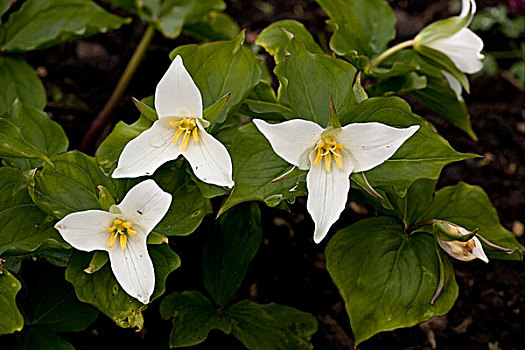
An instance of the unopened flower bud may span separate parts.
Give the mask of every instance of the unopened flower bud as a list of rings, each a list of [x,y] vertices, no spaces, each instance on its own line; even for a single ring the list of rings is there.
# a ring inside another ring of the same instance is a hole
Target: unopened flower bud
[[[463,227],[444,220],[436,220],[433,225],[434,234],[439,238],[444,241],[456,241],[465,242],[469,240],[476,235],[477,229],[472,230],[474,231],[469,231]]]
[[[477,237],[475,237],[477,230],[469,231],[462,227],[446,221],[439,220],[433,224],[435,236],[440,247],[449,255],[456,259],[464,261],[470,261],[477,258],[487,263],[488,263],[488,259],[483,250],[481,243]]]

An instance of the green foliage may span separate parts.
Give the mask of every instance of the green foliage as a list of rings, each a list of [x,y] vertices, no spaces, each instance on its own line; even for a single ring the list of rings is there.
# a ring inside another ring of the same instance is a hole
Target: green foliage
[[[119,28],[123,24],[128,23],[129,20],[110,14],[90,0],[49,0],[45,1],[35,0],[26,0],[18,12],[12,13],[4,27],[4,35],[0,43],[1,51],[6,52],[23,52],[46,48],[64,42]]]
[[[396,219],[385,217],[377,217],[362,220],[338,232],[329,243],[326,250],[327,268],[344,299],[356,341],[356,345],[382,331],[411,326],[433,317],[447,313],[453,305],[458,293],[458,288],[455,282],[452,266],[443,252],[436,251],[434,239],[430,236],[422,233],[407,237],[404,232],[404,226]],[[432,305],[431,302],[440,282],[441,260],[444,266],[445,284],[442,293]]]
[[[237,23],[228,15],[222,12],[210,11],[201,18],[190,23],[185,24],[183,31],[184,34],[189,35],[200,40],[218,41],[221,40],[231,40],[239,33],[240,29]]]
[[[15,298],[21,287],[20,282],[10,273],[5,269],[0,268],[0,335],[9,334],[21,330],[24,324],[24,319],[17,307]]]
[[[501,6],[487,7],[484,8],[475,15],[470,27],[473,31],[487,31],[494,30],[494,27],[499,27],[495,30],[501,31],[507,38],[515,38],[517,39],[522,38],[525,33],[525,17],[521,15],[516,16],[511,19],[508,15],[508,7],[505,5],[499,5]]]
[[[220,217],[220,229],[209,232],[203,255],[203,275],[204,285],[214,300],[220,307],[224,307],[230,300],[243,281],[250,262],[255,255],[262,239],[262,230],[260,226],[260,211],[256,203],[249,203],[234,208]]]

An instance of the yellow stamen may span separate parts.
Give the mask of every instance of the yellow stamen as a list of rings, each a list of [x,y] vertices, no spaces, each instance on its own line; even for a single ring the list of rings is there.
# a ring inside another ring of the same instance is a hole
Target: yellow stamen
[[[317,144],[317,155],[313,163],[314,166],[318,165],[324,156],[324,164],[326,172],[330,172],[331,169],[332,155],[336,164],[337,168],[342,169],[343,167],[343,158],[340,152],[340,149],[344,148],[344,144],[336,142],[332,136],[321,136],[321,138]]]
[[[182,135],[181,150],[184,151],[187,147],[191,137],[192,137],[197,144],[199,142],[198,131],[197,123],[195,118],[189,117],[191,118],[184,118],[177,122],[170,122],[169,125],[171,126],[178,127],[178,128],[173,137],[171,143],[176,143]]]
[[[115,243],[118,237],[119,239],[121,248],[126,250],[127,242],[127,235],[133,236],[137,236],[137,232],[131,229],[133,223],[119,219],[115,219],[112,226],[106,229],[106,231],[111,233],[108,243],[108,247],[111,248]]]

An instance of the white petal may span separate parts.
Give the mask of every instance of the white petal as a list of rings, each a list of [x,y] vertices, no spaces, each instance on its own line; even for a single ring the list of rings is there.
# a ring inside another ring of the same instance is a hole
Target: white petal
[[[473,249],[473,255],[477,258],[485,262],[486,263],[488,263],[488,258],[484,252],[483,248],[481,243],[477,237],[473,237],[472,239],[473,239],[475,243],[475,247]]]
[[[462,86],[460,81],[456,79],[453,75],[442,69],[442,73],[449,86],[455,93],[457,97],[458,101],[464,101],[463,97],[462,96]]]
[[[458,15],[461,17],[465,17],[470,15],[470,19],[465,26],[466,28],[471,22],[477,9],[476,5],[475,0],[462,0],[462,6],[461,13]]]
[[[311,167],[307,174],[306,181],[308,191],[307,208],[315,224],[314,240],[317,244],[325,237],[333,223],[337,221],[341,213],[345,208],[350,185],[349,176],[353,169],[352,163],[349,159],[349,154],[343,150],[343,168],[339,169],[335,166],[335,162],[332,160],[332,169],[327,174],[323,161],[320,163]],[[316,152],[311,152],[310,159],[312,165],[316,156]]]
[[[355,172],[367,171],[381,164],[391,157],[403,143],[415,133],[420,128],[417,124],[404,129],[395,128],[387,125],[375,122],[370,123],[357,123],[344,126],[340,134],[341,142],[346,146],[343,148],[349,152],[354,169],[352,170]]]
[[[316,123],[300,119],[296,119],[276,124],[270,124],[258,119],[254,119],[253,122],[262,134],[267,138],[276,154],[288,162],[303,170],[309,169],[310,165],[309,155],[319,139],[324,129]]]
[[[151,231],[161,220],[167,212],[171,204],[172,198],[171,194],[165,192],[156,184],[154,180],[149,179],[136,185],[131,189],[127,193],[122,201],[118,206],[126,220],[131,222],[133,226],[132,229],[137,226],[140,228],[143,233],[147,236]]]
[[[172,62],[170,66],[156,87],[155,96],[155,107],[159,118],[173,116],[182,117],[198,117],[202,118],[202,98],[199,90],[192,78],[184,66],[181,56],[177,56]]]
[[[202,181],[211,184],[222,186],[233,187],[234,183],[232,177],[232,162],[229,154],[225,146],[212,136],[206,132],[198,119],[197,123],[199,128],[198,135],[198,143],[191,138],[186,149],[182,152],[183,156],[187,159],[191,166],[196,177]]]
[[[171,140],[175,132],[175,128],[169,126],[169,119],[167,118],[154,122],[151,128],[145,131],[126,145],[119,158],[118,165],[112,175],[113,178],[133,178],[153,174],[157,168],[168,161],[176,159],[180,154],[180,147],[172,143]]]
[[[67,215],[61,220],[55,224],[55,228],[59,231],[64,240],[76,249],[89,252],[95,250],[109,250],[107,246],[110,235],[105,229],[112,226],[114,220],[118,215],[109,213],[101,210],[88,210],[72,213]]]
[[[483,46],[483,40],[468,28],[463,28],[456,33],[449,37],[441,38],[425,44],[426,45],[447,55],[453,62],[460,71],[470,74],[475,73],[482,69],[483,65],[481,60],[484,57],[481,53]]]
[[[153,264],[147,250],[146,241],[146,235],[139,232],[137,236],[128,236],[126,249],[122,249],[118,241],[113,246],[109,251],[109,255],[112,271],[118,282],[125,292],[131,296],[137,299],[144,304],[147,304],[154,290],[155,284],[155,277]]]

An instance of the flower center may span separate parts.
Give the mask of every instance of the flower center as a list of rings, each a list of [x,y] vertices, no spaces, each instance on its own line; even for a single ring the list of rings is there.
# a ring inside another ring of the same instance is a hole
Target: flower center
[[[333,155],[337,168],[342,169],[343,165],[342,156],[339,150],[345,147],[343,143],[337,143],[335,139],[331,136],[324,136],[317,142],[317,156],[312,165],[316,165],[320,163],[323,157],[326,171],[330,173],[332,158]]]
[[[176,122],[170,122],[169,125],[174,126],[178,128],[173,137],[171,142],[176,143],[182,135],[181,150],[183,151],[187,148],[191,135],[197,144],[199,140],[198,137],[198,129],[196,121],[196,118],[184,118],[180,121]]]
[[[127,235],[136,236],[137,232],[131,229],[132,223],[118,219],[113,220],[113,226],[106,228],[106,231],[111,233],[108,243],[108,247],[111,248],[114,244],[120,235],[120,245],[123,250],[127,249],[126,248],[127,242]]]

